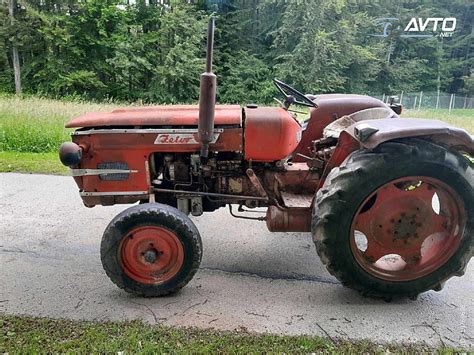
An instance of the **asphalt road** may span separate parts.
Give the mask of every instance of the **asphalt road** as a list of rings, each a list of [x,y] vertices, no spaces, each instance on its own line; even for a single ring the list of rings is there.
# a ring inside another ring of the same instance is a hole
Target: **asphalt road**
[[[140,319],[152,323],[231,330],[235,329],[282,334],[309,334],[357,339],[368,339],[378,342],[424,342],[431,345],[459,346],[472,348],[474,343],[474,261],[463,278],[452,278],[441,292],[430,291],[420,296],[417,301],[401,300],[389,303],[365,298],[344,287],[325,270],[318,258],[309,234],[295,233],[269,233],[263,223],[234,219],[224,209],[194,219],[202,235],[204,252],[201,268],[189,285],[176,295],[164,298],[148,299],[133,297],[115,287],[108,279],[102,269],[99,254],[99,246],[102,233],[109,221],[127,206],[99,207],[89,209],[83,206],[72,178],[40,175],[0,174],[0,313],[92,320],[123,320]]]

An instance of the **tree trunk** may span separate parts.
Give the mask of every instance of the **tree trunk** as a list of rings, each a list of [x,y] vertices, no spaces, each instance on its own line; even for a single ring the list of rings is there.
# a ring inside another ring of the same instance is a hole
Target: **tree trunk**
[[[16,43],[12,43],[12,58],[14,73],[14,77],[16,94],[19,95],[21,94],[21,71],[20,66],[18,49],[16,45]],[[9,13],[12,27],[14,25],[15,21],[14,15],[16,7],[16,0],[10,0],[9,5]]]

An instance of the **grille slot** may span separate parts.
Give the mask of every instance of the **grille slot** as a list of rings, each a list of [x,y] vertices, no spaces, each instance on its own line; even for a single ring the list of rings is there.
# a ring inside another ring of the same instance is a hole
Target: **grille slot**
[[[97,169],[112,169],[129,170],[128,164],[125,162],[102,162],[97,165]],[[129,173],[108,173],[106,174],[99,174],[99,178],[102,180],[107,181],[123,181],[128,179],[129,175]]]

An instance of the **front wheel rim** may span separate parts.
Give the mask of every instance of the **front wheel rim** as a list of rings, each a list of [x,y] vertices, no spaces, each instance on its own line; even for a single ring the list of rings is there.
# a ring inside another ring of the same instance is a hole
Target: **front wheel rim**
[[[182,244],[176,234],[165,228],[154,226],[145,226],[132,229],[122,240],[119,249],[119,258],[121,266],[126,275],[135,281],[144,284],[160,284],[168,281],[178,273],[184,262],[184,249]]]
[[[411,281],[428,275],[442,267],[456,252],[461,244],[467,219],[463,201],[453,189],[443,182],[435,178],[419,176],[411,176],[394,180],[379,187],[361,204],[352,221],[350,233],[350,243],[352,254],[359,265],[372,276],[389,281]]]

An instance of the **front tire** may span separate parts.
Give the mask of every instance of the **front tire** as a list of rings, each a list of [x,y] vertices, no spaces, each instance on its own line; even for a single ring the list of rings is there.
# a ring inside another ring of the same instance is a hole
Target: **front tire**
[[[104,269],[111,280],[119,287],[126,291],[140,296],[149,297],[163,296],[176,292],[187,284],[192,278],[200,265],[202,254],[202,244],[199,232],[193,222],[183,213],[172,207],[156,203],[145,203],[127,209],[115,217],[106,228],[101,243],[101,259]]]
[[[323,187],[318,191],[313,209],[312,234],[318,253],[329,271],[345,285],[367,296],[389,299],[402,296],[415,297],[420,293],[431,289],[440,290],[446,280],[453,276],[462,276],[473,253],[472,236],[474,232],[474,179],[473,164],[460,154],[430,142],[419,139],[407,139],[402,141],[385,143],[370,151],[359,151],[354,153],[338,168],[333,169],[327,178]]]

